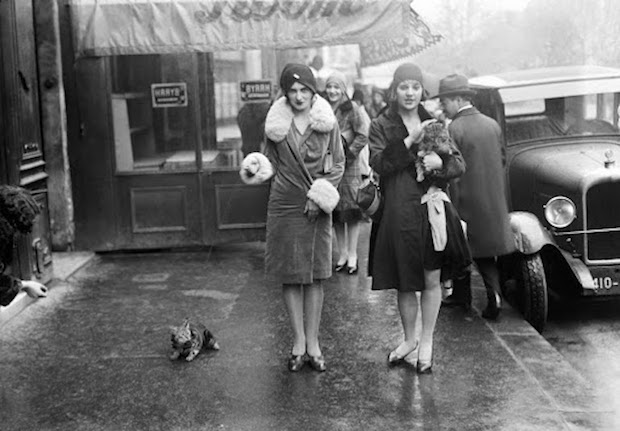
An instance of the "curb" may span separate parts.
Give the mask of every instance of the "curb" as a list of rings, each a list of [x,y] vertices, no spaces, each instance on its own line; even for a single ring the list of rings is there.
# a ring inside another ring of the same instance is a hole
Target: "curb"
[[[588,381],[565,359],[563,355],[526,321],[516,309],[504,302],[500,318],[496,321],[490,321],[483,319],[485,323],[502,346],[518,365],[522,369],[537,382],[538,390],[542,392],[553,408],[561,414],[568,428],[572,430],[575,425],[575,414],[579,415],[581,421],[587,418],[585,423],[594,424],[606,420],[606,414],[613,413],[613,409],[608,401],[596,396],[596,392]],[[479,316],[481,307],[486,303],[485,290],[481,279],[475,273],[476,281],[472,280],[474,309]]]

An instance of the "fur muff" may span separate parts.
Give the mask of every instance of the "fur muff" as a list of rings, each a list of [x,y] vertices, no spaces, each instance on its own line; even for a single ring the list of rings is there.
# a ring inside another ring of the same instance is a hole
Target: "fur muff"
[[[265,123],[265,134],[272,142],[282,142],[286,137],[290,128],[294,115],[293,111],[286,98],[282,97],[274,102],[267,115]],[[310,119],[310,128],[315,131],[323,133],[327,133],[333,129],[338,122],[329,103],[320,96],[315,95],[312,106],[309,113]]]
[[[338,203],[340,196],[337,190],[328,180],[321,178],[315,180],[307,194],[307,197],[317,204],[325,213],[331,213]]]
[[[274,174],[273,166],[272,165],[267,157],[261,153],[257,152],[252,152],[245,157],[241,164],[241,168],[239,172],[242,181],[247,184],[260,184],[270,179]]]

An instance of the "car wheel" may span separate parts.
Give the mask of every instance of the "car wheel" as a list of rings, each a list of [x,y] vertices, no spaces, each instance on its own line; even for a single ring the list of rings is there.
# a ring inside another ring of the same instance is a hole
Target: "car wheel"
[[[520,261],[521,283],[523,299],[522,304],[522,311],[525,318],[538,332],[542,333],[547,320],[548,312],[548,291],[546,278],[542,259],[538,253],[531,255],[523,256]]]

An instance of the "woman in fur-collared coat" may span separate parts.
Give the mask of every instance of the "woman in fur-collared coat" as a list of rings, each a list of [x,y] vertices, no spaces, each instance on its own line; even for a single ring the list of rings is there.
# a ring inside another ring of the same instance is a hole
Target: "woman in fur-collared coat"
[[[349,274],[355,274],[358,270],[358,257],[357,250],[361,224],[360,223],[364,218],[363,214],[356,201],[357,192],[362,182],[362,160],[360,156],[363,149],[367,148],[370,119],[364,108],[348,98],[346,78],[343,73],[337,71],[332,73],[326,80],[326,97],[334,110],[340,129],[346,156],[346,162],[344,176],[338,188],[340,195],[340,200],[334,212],[334,226],[338,247],[338,257],[335,269],[338,272],[345,270]]]
[[[316,94],[316,81],[309,67],[299,64],[287,64],[283,70],[280,80],[280,87],[285,96],[275,101],[268,113],[265,124],[267,162],[254,153],[247,156],[242,166],[241,176],[248,183],[254,178],[272,175],[267,217],[265,266],[267,274],[272,275],[283,288],[284,301],[290,317],[294,339],[288,366],[290,371],[299,371],[308,360],[313,370],[324,371],[326,367],[318,339],[323,299],[322,281],[332,275],[332,212],[339,200],[337,188],[344,172],[345,158],[337,121],[328,102]],[[262,168],[270,162],[269,169]]]

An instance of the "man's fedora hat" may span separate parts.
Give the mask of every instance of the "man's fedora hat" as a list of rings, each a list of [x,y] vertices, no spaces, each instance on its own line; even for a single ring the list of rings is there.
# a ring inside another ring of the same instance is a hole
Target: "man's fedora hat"
[[[434,98],[447,97],[451,96],[464,95],[473,96],[477,92],[470,88],[467,77],[457,74],[452,74],[440,80],[439,85],[438,94],[432,97]]]

